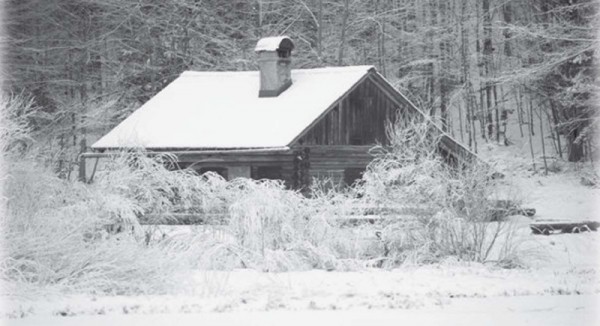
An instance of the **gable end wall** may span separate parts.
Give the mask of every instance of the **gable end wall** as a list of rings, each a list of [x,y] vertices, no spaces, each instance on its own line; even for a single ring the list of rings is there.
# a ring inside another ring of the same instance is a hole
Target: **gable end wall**
[[[388,121],[394,121],[398,114],[408,117],[418,114],[407,101],[395,98],[378,83],[376,73],[371,71],[368,76],[361,81],[346,95],[340,99],[330,108],[328,112],[317,121],[292,144],[292,148],[310,148],[310,176],[317,178],[328,178],[335,184],[344,184],[345,174],[351,170],[364,169],[373,158],[369,151],[374,145],[381,144],[388,145],[385,127]]]
[[[398,108],[402,114],[409,111],[408,104],[400,106],[370,78],[365,78],[348,94],[339,100],[329,111],[297,140],[294,145],[326,145],[330,146],[337,145],[364,145],[387,144],[387,139],[385,130],[386,120],[395,120]]]

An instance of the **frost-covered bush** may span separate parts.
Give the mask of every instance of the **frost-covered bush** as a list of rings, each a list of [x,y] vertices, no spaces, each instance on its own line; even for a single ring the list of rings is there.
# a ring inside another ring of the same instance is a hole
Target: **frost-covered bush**
[[[384,265],[393,266],[408,261],[419,263],[433,262],[453,256],[463,260],[484,262],[488,260],[490,252],[500,238],[508,236],[508,222],[494,221],[498,219],[497,199],[507,199],[499,197],[498,181],[491,178],[492,172],[488,166],[479,162],[457,166],[445,162],[439,150],[440,134],[430,122],[413,122],[398,121],[388,125],[388,136],[391,142],[389,147],[378,147],[373,150],[376,155],[363,177],[364,181],[361,185],[364,199],[368,204],[392,208],[398,216],[392,216],[385,222],[381,233],[384,246]]]
[[[200,259],[198,266],[204,269],[252,268],[260,270],[277,271],[302,270],[317,268],[322,269],[354,269],[366,265],[365,257],[370,257],[357,242],[359,235],[355,229],[342,227],[338,217],[342,206],[347,198],[336,193],[318,195],[308,198],[297,192],[286,189],[282,182],[269,180],[236,179],[228,182],[226,187],[213,188],[211,192],[221,198],[226,198],[224,203],[227,208],[225,224],[212,227],[214,232],[204,233],[199,250],[204,253]],[[216,176],[203,176],[209,180]]]
[[[96,175],[94,183],[90,185],[58,178],[54,172],[31,160],[14,161],[9,157],[6,187],[8,212],[2,219],[4,248],[1,270],[9,295],[31,294],[42,289],[73,292],[130,294],[137,293],[162,293],[172,291],[185,284],[183,275],[197,269],[228,269],[242,267],[273,271],[300,270],[315,268],[334,269],[356,268],[360,266],[352,230],[343,233],[329,217],[324,205],[328,200],[322,199],[319,204],[295,192],[287,190],[279,182],[239,179],[227,182],[215,174],[208,174],[201,177],[185,171],[169,171],[165,166],[169,158],[130,153],[111,158],[104,171]],[[188,210],[200,213],[217,213],[226,215],[224,225],[204,226],[206,232],[197,232],[150,241],[138,220],[152,214],[157,224],[173,216],[171,212]],[[118,225],[121,232],[114,234],[114,225]]]
[[[7,196],[7,214],[2,217],[4,253],[2,261],[2,275],[6,283],[20,289],[32,287],[81,292],[134,293],[165,292],[178,284],[176,275],[189,269],[188,252],[180,252],[161,244],[146,245],[136,217],[142,206],[135,200],[120,193],[130,185],[124,180],[109,184],[104,183],[91,186],[58,178],[54,173],[31,161],[9,162],[5,189]],[[122,224],[124,232],[117,235],[110,233],[108,225]]]
[[[0,259],[0,271],[5,295],[32,295],[41,289],[51,289],[61,291],[116,293],[165,292],[182,283],[175,275],[190,269],[192,253],[180,250],[172,244],[146,244],[137,218],[146,209],[169,209],[165,203],[169,194],[162,191],[152,191],[150,185],[167,190],[189,180],[179,174],[168,174],[144,157],[137,162],[145,165],[135,173],[127,173],[131,156],[115,158],[111,167],[105,174],[99,174],[95,184],[88,185],[59,178],[51,168],[43,164],[44,160],[41,154],[35,150],[35,141],[31,138],[28,116],[30,103],[18,97],[3,98],[1,102],[2,122],[0,126],[0,139],[2,147],[2,213],[0,217],[2,236],[2,251]],[[116,235],[109,232],[107,226],[121,224],[126,232]],[[143,178],[152,168],[157,173],[151,178]]]

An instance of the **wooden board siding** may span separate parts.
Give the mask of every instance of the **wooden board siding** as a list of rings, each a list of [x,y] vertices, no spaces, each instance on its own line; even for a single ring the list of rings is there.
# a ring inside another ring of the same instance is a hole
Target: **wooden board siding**
[[[408,111],[408,105],[396,102],[371,79],[367,78],[345,97],[339,100],[330,111],[298,140],[297,145],[365,145],[388,144],[385,129],[386,121],[395,119],[398,110],[403,111]]]
[[[281,152],[236,154],[220,153],[204,155],[200,153],[188,154],[183,153],[178,155],[180,168],[192,167],[198,171],[203,168],[220,167],[232,170],[245,167],[250,167],[252,177],[257,179],[259,168],[266,167],[281,168],[281,177],[289,188],[293,184],[294,162],[294,152],[308,148],[310,165],[309,173],[311,177],[322,178],[331,178],[340,183],[344,181],[344,173],[346,169],[351,168],[365,169],[373,157],[369,152],[372,146],[332,145],[309,145],[307,146],[297,146]]]
[[[293,154],[289,149],[288,151],[260,153],[227,153],[227,152],[208,154],[197,153],[189,154],[182,153],[177,156],[181,168],[186,168],[193,165],[194,170],[198,171],[203,168],[216,166],[228,169],[236,170],[241,169],[249,169],[251,176],[259,175],[255,172],[261,167],[270,167],[281,168],[281,172],[282,180],[288,185],[292,185],[293,163]]]
[[[323,145],[301,146],[310,150],[310,173],[311,177],[320,179],[327,178],[332,180],[336,184],[343,184],[345,170],[350,168],[357,169],[365,169],[374,157],[368,152],[373,146],[360,146],[338,145],[327,146]]]

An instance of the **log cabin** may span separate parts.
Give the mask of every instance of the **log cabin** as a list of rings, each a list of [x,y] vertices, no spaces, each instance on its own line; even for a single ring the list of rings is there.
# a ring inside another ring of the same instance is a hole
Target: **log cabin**
[[[142,148],[149,152],[167,152],[175,155],[180,169],[193,169],[199,173],[214,171],[226,178],[281,179],[288,187],[297,189],[306,186],[314,178],[329,178],[335,183],[350,185],[358,178],[372,159],[369,150],[376,144],[387,144],[385,125],[389,119],[419,117],[426,119],[425,115],[371,66],[330,67],[313,69],[291,69],[294,44],[289,37],[279,36],[260,39],[255,47],[260,71],[229,72],[185,72],[109,132],[92,145],[93,152],[81,155],[80,177],[87,178],[85,159],[98,158],[113,152],[133,148]],[[442,135],[438,150],[450,161],[472,160],[474,154],[435,126],[434,130]]]

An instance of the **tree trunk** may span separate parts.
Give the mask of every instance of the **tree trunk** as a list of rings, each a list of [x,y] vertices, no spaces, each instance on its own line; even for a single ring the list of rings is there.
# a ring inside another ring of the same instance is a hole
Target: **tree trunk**
[[[490,140],[493,138],[493,119],[491,109],[492,111],[492,86],[489,79],[492,74],[492,54],[493,50],[492,43],[492,27],[491,23],[490,0],[482,0],[483,20],[483,60],[485,77],[486,112],[487,118],[486,122],[487,128],[487,139]]]
[[[463,122],[463,118],[462,107],[459,102],[457,105],[458,106],[459,122],[460,138],[462,143],[464,143],[464,137]]]
[[[475,106],[475,96],[472,84],[470,78],[470,64],[468,31],[465,24],[467,13],[467,2],[462,0],[460,11],[459,23],[461,44],[460,43],[461,54],[462,76],[462,80],[464,84],[464,97],[466,105],[466,127],[467,131],[469,148],[477,152],[476,128],[474,119],[476,113]]]
[[[512,57],[511,38],[511,34],[510,29],[511,28],[507,27],[503,29],[504,43],[504,53],[506,57]],[[505,23],[508,27],[512,22],[512,9],[511,2],[507,1],[502,5],[502,9]]]
[[[548,173],[548,168],[546,156],[545,144],[543,128],[543,117],[542,110],[541,106],[538,106],[539,122],[540,133],[540,137],[542,149],[543,160],[544,164],[545,172],[544,174],[547,175]]]
[[[515,97],[515,101],[517,105],[517,115],[519,127],[521,138],[525,137],[524,136],[523,128],[522,127],[525,123],[523,111],[522,94],[519,88],[520,87],[516,87],[514,95]]]
[[[499,104],[497,94],[497,85],[493,85],[493,90],[495,113],[495,117],[496,123],[495,127],[496,131],[496,139],[499,144],[500,142],[500,123]]]
[[[476,38],[475,37],[476,44],[477,64],[479,75],[479,106],[477,116],[480,122],[480,126],[481,136],[487,141],[486,123],[485,106],[485,95],[484,93],[485,89],[482,81],[484,78],[484,69],[485,63],[482,55],[482,51],[480,35],[480,31],[481,23],[480,21],[481,13],[479,5],[479,1],[475,1],[476,11],[476,28],[475,26]]]
[[[323,0],[318,0],[318,24],[317,45],[317,53],[320,61],[322,61],[322,48],[323,38],[322,34],[323,26]]]
[[[349,8],[350,0],[345,0],[344,3],[344,10],[343,14],[341,30],[340,43],[338,52],[338,56],[337,65],[340,66],[343,64],[344,52],[346,37],[347,22],[349,17]]]
[[[535,160],[535,156],[533,146],[533,142],[532,144],[533,139],[532,137],[534,133],[533,130],[533,120],[532,107],[532,103],[530,99],[529,104],[529,121],[528,125],[529,129],[528,135],[529,141],[530,152],[532,160],[532,164],[534,172],[537,172],[536,167]]]
[[[533,112],[532,107],[533,107],[531,95],[529,97],[529,118],[530,130],[531,136],[535,136],[534,127],[533,116]]]
[[[559,120],[558,114],[554,101],[550,100],[549,104],[551,109],[553,124],[554,126],[550,129],[555,131],[557,144],[559,157],[562,159],[563,157],[561,141],[560,139]]]
[[[554,134],[554,129],[551,114],[548,110],[544,110],[545,115],[547,120],[547,124],[549,128],[551,141],[552,141],[552,145],[554,149],[554,152],[557,153],[559,152],[558,145],[555,133]]]
[[[583,160],[584,156],[584,147],[581,141],[577,142],[577,139],[579,135],[579,129],[574,129],[567,135],[568,157],[568,162],[578,162]]]

